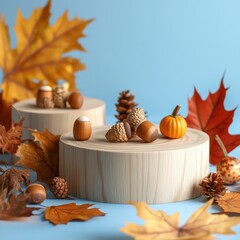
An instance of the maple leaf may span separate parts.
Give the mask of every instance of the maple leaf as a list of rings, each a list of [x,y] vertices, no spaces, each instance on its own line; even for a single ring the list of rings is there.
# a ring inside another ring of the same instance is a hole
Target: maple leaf
[[[103,216],[106,214],[102,212],[97,208],[88,208],[92,206],[92,204],[88,204],[76,205],[76,203],[68,203],[70,204],[66,204],[58,206],[51,206],[46,208],[45,211],[45,219],[49,220],[51,222],[56,225],[59,224],[65,224],[73,220],[78,220],[85,221],[93,217],[98,216]]]
[[[28,201],[28,197],[26,195],[22,194],[17,195],[15,194],[11,194],[5,202],[5,200],[7,193],[7,189],[4,189],[2,192],[0,189],[0,219],[3,220],[15,220],[20,219],[23,217],[28,217],[32,215],[33,215],[32,211],[37,210],[41,208],[33,207],[27,207],[26,205]]]
[[[50,25],[50,15],[51,0],[49,0],[44,7],[35,9],[28,19],[23,17],[22,13],[18,10],[16,21],[15,29],[17,40],[17,45],[15,49],[11,49],[9,32],[3,16],[0,20],[0,66],[3,71],[3,75],[1,87],[2,91],[0,104],[9,104],[23,99],[35,97],[38,89],[42,84],[46,84],[55,87],[58,80],[62,79],[67,81],[71,90],[75,90],[75,72],[81,70],[85,69],[85,65],[75,58],[66,56],[67,52],[75,50],[80,51],[86,51],[78,41],[79,39],[84,37],[83,31],[92,20],[84,20],[76,17],[69,21],[67,11],[61,16],[57,20],[54,25]]]
[[[178,226],[179,222],[179,213],[174,213],[173,215],[169,215],[164,212],[160,210],[154,210],[147,206],[145,202],[136,203],[135,201],[131,203],[137,208],[137,212],[138,216],[145,220],[145,225],[141,226],[134,224],[129,224],[120,230],[128,235],[133,237],[138,240],[159,239],[169,239],[173,240],[182,239],[197,239],[201,240],[206,239],[212,239],[211,233],[224,234],[234,234],[235,232],[231,230],[231,227],[239,223],[240,223],[240,217],[229,217],[225,215],[218,216],[208,213],[208,208],[213,204],[213,198],[205,204],[196,210],[183,226],[181,227]]]
[[[22,138],[22,131],[24,119],[22,117],[19,123],[12,123],[11,127],[7,132],[4,126],[0,125],[0,150],[1,148],[3,153],[6,152],[11,153],[13,154],[17,152],[18,146],[24,141],[20,138]]]
[[[219,199],[217,200],[217,204],[226,212],[231,212],[240,213],[240,193],[238,192],[231,192],[227,193]]]
[[[26,169],[21,170],[21,169],[8,168],[7,170],[3,171],[3,172],[0,176],[0,189],[7,189],[7,193],[14,189],[20,192],[22,192],[22,190],[20,184],[22,182],[27,186],[30,182],[29,178],[30,176],[29,170],[24,170]]]
[[[205,132],[209,135],[210,141],[210,163],[215,164],[220,161],[223,156],[220,148],[218,144],[215,140],[215,135],[217,135],[222,139],[227,150],[227,152],[230,152],[240,144],[240,134],[234,135],[229,134],[228,129],[231,124],[233,120],[234,113],[236,108],[230,111],[225,110],[224,106],[224,102],[226,95],[227,88],[225,88],[222,77],[219,89],[214,93],[210,92],[208,97],[204,101],[201,97],[195,87],[194,89],[194,93],[191,99],[188,99],[188,114],[186,118],[187,123],[189,127],[201,130]]]
[[[50,132],[47,129],[42,132],[35,131],[31,134],[35,137],[35,141],[30,140],[26,143],[22,143],[19,147],[16,155],[20,157],[19,161],[15,164],[22,164],[27,167],[37,172],[37,180],[49,184],[54,177],[59,175],[59,141],[60,135],[55,135]]]

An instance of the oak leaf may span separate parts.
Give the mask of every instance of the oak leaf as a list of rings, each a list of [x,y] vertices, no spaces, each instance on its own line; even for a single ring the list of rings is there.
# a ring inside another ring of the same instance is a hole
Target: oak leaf
[[[28,19],[24,17],[20,11],[17,12],[15,29],[17,41],[16,48],[11,48],[9,31],[3,16],[0,19],[0,66],[3,72],[2,83],[0,87],[2,91],[0,103],[4,105],[11,104],[15,101],[23,100],[23,99],[35,97],[39,86],[46,84],[55,87],[58,80],[63,79],[69,83],[70,90],[75,90],[75,72],[85,69],[85,65],[80,60],[76,58],[66,56],[66,53],[73,51],[86,51],[78,41],[79,39],[84,37],[83,31],[92,20],[85,20],[76,17],[72,19],[68,19],[68,13],[67,11],[61,16],[57,20],[53,25],[50,25],[50,19],[51,15],[50,10],[51,4],[51,0],[49,0],[45,6],[34,10]],[[0,116],[3,117],[2,113]]]
[[[22,131],[24,119],[22,117],[19,123],[12,123],[11,128],[8,130],[6,130],[5,126],[4,126],[0,124],[0,148],[4,154],[5,152],[13,154],[17,152],[18,146],[23,142],[22,137]]]
[[[106,214],[102,212],[97,208],[88,208],[92,206],[92,204],[88,204],[76,205],[76,203],[68,203],[70,204],[66,204],[58,206],[51,206],[46,208],[45,211],[45,219],[49,220],[51,222],[56,225],[59,224],[65,224],[73,220],[78,220],[85,221],[93,217],[98,216],[103,216]]]
[[[3,189],[5,190],[0,190],[0,219],[3,220],[19,220],[24,217],[28,217],[33,215],[32,211],[40,209],[36,207],[27,207],[26,205],[28,201],[28,197],[26,195],[22,194],[17,195],[15,194],[11,194],[7,199],[7,201],[6,202],[7,189]]]
[[[205,204],[196,210],[182,227],[179,226],[179,214],[175,212],[172,216],[167,214],[163,211],[159,210],[154,210],[147,206],[145,202],[135,203],[137,202],[131,202],[137,209],[137,213],[139,217],[145,220],[145,225],[141,226],[134,224],[129,224],[122,228],[121,231],[137,240],[159,239],[169,239],[173,240],[182,239],[189,239],[193,240],[198,239],[198,240],[213,239],[211,234],[215,233],[220,234],[234,234],[235,232],[231,230],[231,227],[235,225],[240,223],[240,217],[229,217],[225,215],[217,215],[209,214],[208,211],[209,207],[212,205],[213,201],[212,199]]]
[[[218,198],[217,203],[225,212],[229,212],[240,213],[240,193],[238,192],[227,192],[226,194],[219,199]]]
[[[15,190],[16,190],[20,192],[23,192],[21,188],[20,183],[23,182],[26,187],[30,182],[30,175],[29,170],[23,169],[8,168],[7,170],[3,171],[3,172],[0,176],[0,189],[7,189],[7,195],[10,191]]]
[[[59,141],[60,135],[55,135],[50,132],[46,129],[45,131],[41,132],[36,131],[31,134],[35,137],[35,140],[30,140],[26,143],[23,143],[20,145],[16,154],[21,159],[15,164],[22,164],[27,167],[37,172],[37,180],[49,184],[54,177],[59,175]]]
[[[224,101],[226,96],[227,88],[225,88],[222,77],[219,89],[214,93],[210,92],[207,98],[203,100],[195,87],[194,89],[194,93],[191,99],[188,99],[188,114],[186,118],[187,123],[189,127],[201,130],[205,132],[209,135],[210,141],[210,163],[215,164],[220,161],[223,156],[222,152],[218,144],[215,140],[215,135],[217,135],[222,139],[227,150],[227,152],[231,152],[235,148],[240,145],[240,134],[233,135],[229,134],[228,129],[231,124],[233,120],[234,113],[236,108],[229,111],[225,110],[224,105]]]

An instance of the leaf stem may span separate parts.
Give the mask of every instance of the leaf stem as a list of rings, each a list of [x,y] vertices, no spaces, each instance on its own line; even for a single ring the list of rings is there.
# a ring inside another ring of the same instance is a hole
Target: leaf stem
[[[215,139],[219,145],[225,158],[229,157],[228,156],[228,153],[225,146],[222,141],[220,137],[216,134],[215,137]]]
[[[220,212],[210,213],[216,215],[220,215],[224,214],[230,216],[228,217],[240,216],[240,213],[236,212],[227,212],[221,211],[223,212]]]

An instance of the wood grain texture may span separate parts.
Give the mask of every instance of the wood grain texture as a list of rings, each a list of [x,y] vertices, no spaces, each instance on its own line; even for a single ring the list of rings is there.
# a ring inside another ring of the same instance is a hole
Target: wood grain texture
[[[71,133],[63,134],[60,140],[60,176],[66,179],[68,182],[70,194],[77,197],[89,200],[112,203],[128,203],[129,200],[140,201],[144,201],[148,203],[159,203],[179,201],[193,198],[199,196],[198,183],[209,173],[209,140],[208,135],[203,132],[189,128],[184,138],[171,140],[164,138],[160,133],[157,140],[151,143],[144,143],[140,138],[135,138],[128,142],[120,143],[111,143],[106,141],[105,134],[110,126],[94,127],[90,140],[82,142],[74,140]]]
[[[29,99],[15,103],[12,109],[12,118],[13,122],[19,122],[19,116],[25,117],[24,126],[41,131],[47,128],[50,131],[55,134],[61,134],[72,131],[74,122],[79,116],[86,116],[90,119],[92,126],[101,126],[105,124],[105,103],[102,101],[94,98],[84,97],[84,101],[83,106],[79,109],[73,109],[69,108],[65,109],[56,108],[52,109],[41,109],[36,106],[36,99]],[[27,129],[23,129],[23,139],[28,139],[33,138],[31,134]]]

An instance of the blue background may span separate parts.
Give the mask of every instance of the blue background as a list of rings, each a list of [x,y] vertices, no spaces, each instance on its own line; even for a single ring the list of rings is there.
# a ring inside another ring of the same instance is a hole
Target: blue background
[[[214,92],[218,89],[221,77],[225,73],[224,85],[229,87],[224,106],[229,110],[239,106],[240,100],[240,0],[234,0],[229,1],[223,0],[93,0],[52,0],[52,24],[68,8],[70,18],[77,16],[85,19],[94,18],[95,20],[85,30],[86,38],[81,40],[88,53],[70,53],[86,64],[87,70],[77,73],[77,86],[84,95],[104,100],[107,105],[107,123],[115,123],[115,105],[120,91],[129,89],[136,97],[136,102],[147,111],[149,119],[157,124],[163,116],[171,113],[176,104],[182,105],[181,114],[187,116],[187,99],[193,95],[194,85],[204,99],[208,96],[209,91]],[[47,239],[66,239],[65,233],[72,239],[84,239],[84,235],[88,239],[95,239],[94,227],[99,234],[99,239],[129,239],[118,231],[127,221],[137,223],[136,213],[133,207],[127,205],[101,204],[96,204],[109,214],[105,218],[95,219],[87,223],[80,224],[75,222],[68,226],[59,226],[54,228],[49,224],[41,221],[41,217],[31,218],[27,223],[1,222],[2,236],[8,236],[10,227],[19,232],[19,236],[28,236],[32,239],[38,236]],[[14,30],[17,9],[21,9],[25,16],[29,16],[34,8],[45,5],[46,0],[0,0],[0,13],[6,17],[6,21],[10,28],[13,48],[16,42]],[[203,202],[201,197],[198,201],[190,201],[174,204],[163,204],[154,207],[165,210],[169,213],[180,211],[183,221]],[[232,134],[240,134],[240,109],[237,109],[230,130]],[[233,154],[240,158],[240,152],[237,148]],[[238,239],[240,236],[231,236],[225,239]],[[45,205],[53,204],[50,199]],[[33,233],[28,235],[31,227]],[[16,235],[12,235],[13,239],[16,239]],[[40,228],[44,229],[41,234]]]
[[[52,0],[52,24],[68,8],[70,18],[76,16],[86,19],[92,18],[96,19],[85,30],[86,38],[81,40],[88,53],[79,52],[70,54],[81,59],[86,65],[88,69],[77,73],[77,85],[84,95],[103,99],[107,104],[107,118],[110,122],[115,121],[113,116],[116,112],[115,105],[120,91],[128,89],[136,96],[135,101],[148,112],[149,120],[158,123],[163,116],[171,113],[176,104],[182,105],[181,114],[187,116],[187,99],[192,96],[195,85],[202,97],[206,98],[209,90],[214,92],[218,89],[221,78],[225,71],[225,85],[229,87],[225,103],[226,109],[232,109],[239,105],[240,101],[240,2],[236,0],[227,1],[221,0],[203,0],[199,1],[185,0],[67,0],[59,1]],[[0,0],[1,7],[0,11],[5,17],[10,28],[13,46],[16,44],[14,28],[17,9],[21,9],[25,16],[29,16],[34,8],[45,5],[46,0],[25,0],[20,1],[10,0],[6,1]],[[238,108],[234,117],[239,119],[240,111]],[[239,123],[233,133],[240,132]]]

